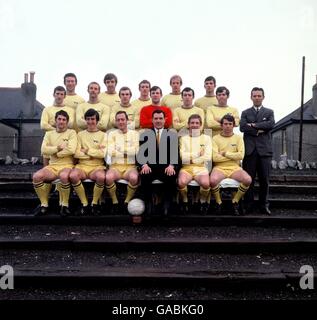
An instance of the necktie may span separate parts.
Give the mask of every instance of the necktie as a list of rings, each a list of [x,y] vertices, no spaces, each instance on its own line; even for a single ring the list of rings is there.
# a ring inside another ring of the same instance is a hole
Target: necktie
[[[259,109],[259,107],[256,107],[256,112],[258,115]]]
[[[157,129],[156,137],[157,143],[158,146],[160,142],[160,132],[159,131],[161,130]]]

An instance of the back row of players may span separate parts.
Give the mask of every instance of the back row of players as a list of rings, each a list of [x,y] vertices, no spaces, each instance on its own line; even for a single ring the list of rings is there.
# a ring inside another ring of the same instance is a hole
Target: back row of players
[[[65,74],[64,81],[67,91],[62,87],[56,87],[54,91],[54,105],[43,110],[41,127],[47,131],[42,144],[43,157],[49,159],[49,164],[34,174],[33,181],[35,190],[41,202],[37,212],[42,213],[47,212],[50,183],[58,177],[62,180],[59,188],[60,196],[61,214],[70,214],[68,207],[69,192],[72,184],[82,203],[81,213],[99,212],[98,203],[105,185],[113,203],[114,211],[118,211],[118,202],[115,181],[122,178],[128,181],[126,204],[131,200],[138,186],[140,175],[146,202],[150,197],[150,182],[155,179],[163,180],[167,189],[163,212],[167,213],[176,188],[176,177],[184,211],[188,211],[187,185],[193,178],[199,183],[201,210],[205,213],[209,208],[210,190],[216,201],[216,209],[220,211],[221,203],[218,183],[228,176],[240,182],[238,191],[232,200],[234,213],[238,214],[238,202],[248,189],[253,179],[239,166],[244,156],[244,144],[242,137],[233,133],[233,127],[239,125],[239,117],[237,109],[227,106],[229,91],[226,87],[218,87],[214,96],[216,82],[214,77],[205,78],[206,96],[197,100],[193,105],[194,90],[187,87],[180,92],[182,81],[179,76],[173,76],[170,81],[172,92],[161,100],[162,92],[158,86],[151,87],[146,79],[139,84],[140,98],[130,103],[132,93],[128,87],[122,87],[117,95],[115,90],[117,79],[114,74],[107,74],[104,79],[108,92],[100,93],[99,83],[91,82],[88,86],[89,99],[87,103],[74,92],[77,82],[75,74]],[[92,204],[90,209],[82,182],[86,177],[95,181]],[[154,147],[154,161],[149,161],[151,151],[148,144],[147,157],[141,147],[144,141],[150,141]],[[176,130],[166,130],[171,127],[177,130],[190,129],[180,139],[179,148]],[[103,161],[107,154],[111,161],[110,167],[106,172]],[[200,131],[205,127],[211,128],[213,139]],[[205,163],[213,160],[213,169],[210,175]],[[141,128],[150,129],[142,132],[141,137],[135,129]],[[255,88],[259,92],[264,96],[263,89]],[[107,135],[103,132],[116,127]],[[74,165],[74,158],[78,158],[78,164]],[[257,135],[265,132],[257,129]],[[79,132],[77,136],[75,131],[67,128],[72,128]],[[151,134],[155,136],[151,142]],[[161,161],[161,153],[165,160]]]
[[[228,106],[227,102],[230,92],[226,87],[218,87],[215,94],[216,79],[212,76],[205,78],[206,95],[194,101],[195,94],[193,89],[186,87],[181,91],[182,80],[180,76],[176,75],[170,78],[170,84],[172,88],[172,92],[162,98],[162,90],[157,86],[151,87],[150,81],[144,80],[139,83],[140,97],[130,103],[132,92],[128,87],[121,87],[118,94],[116,90],[117,77],[113,74],[106,74],[104,81],[107,87],[107,91],[100,93],[100,85],[95,82],[91,82],[88,86],[88,90],[89,98],[87,102],[75,93],[75,87],[77,83],[77,77],[73,74],[66,74],[64,78],[66,90],[61,86],[54,88],[54,105],[44,109],[41,120],[41,128],[46,131],[54,129],[54,121],[55,113],[59,110],[64,110],[70,115],[69,127],[79,131],[87,129],[84,117],[85,112],[89,109],[92,108],[98,111],[100,118],[98,128],[103,132],[115,127],[115,114],[119,111],[125,111],[128,115],[128,125],[130,129],[148,128],[152,127],[151,115],[154,109],[160,108],[166,113],[166,128],[174,127],[177,131],[187,128],[187,121],[190,115],[194,114],[198,114],[202,117],[203,127],[213,129],[213,135],[220,133],[220,120],[223,115],[229,113],[235,117],[236,126],[239,126],[239,114],[236,108]]]

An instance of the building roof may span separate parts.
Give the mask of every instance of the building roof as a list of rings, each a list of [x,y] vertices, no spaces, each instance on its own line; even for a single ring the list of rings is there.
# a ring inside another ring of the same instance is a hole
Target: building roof
[[[272,132],[274,132],[284,128],[291,124],[300,122],[301,107],[300,107],[295,110],[277,122],[272,130]],[[312,111],[313,105],[313,99],[310,99],[304,104],[303,109],[303,120],[306,124],[307,123],[311,122],[316,123],[317,121],[313,116],[313,109]]]
[[[34,112],[31,116],[27,110],[27,105],[30,104],[30,99],[24,92],[22,88],[10,88],[0,87],[0,119],[11,120],[23,118],[21,119],[40,119],[42,111],[44,107],[41,103],[35,100],[34,105]]]

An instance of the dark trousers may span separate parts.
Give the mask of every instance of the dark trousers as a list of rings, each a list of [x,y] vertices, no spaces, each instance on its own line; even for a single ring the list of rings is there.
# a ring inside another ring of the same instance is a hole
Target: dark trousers
[[[143,192],[145,202],[151,200],[153,187],[152,182],[153,181],[157,179],[163,182],[162,189],[164,190],[163,197],[164,195],[164,200],[170,202],[172,201],[177,189],[176,182],[177,172],[175,175],[171,176],[166,175],[164,171],[165,171],[165,167],[159,168],[154,168],[150,168],[152,169],[151,173],[147,174],[140,174],[141,180],[141,188]]]
[[[252,205],[254,201],[254,184],[256,175],[258,176],[259,188],[259,202],[260,206],[265,206],[269,203],[268,199],[269,193],[269,181],[271,162],[271,156],[260,156],[255,149],[252,154],[244,157],[243,162],[243,169],[251,176],[252,180],[252,184],[247,192],[244,197],[246,205]]]

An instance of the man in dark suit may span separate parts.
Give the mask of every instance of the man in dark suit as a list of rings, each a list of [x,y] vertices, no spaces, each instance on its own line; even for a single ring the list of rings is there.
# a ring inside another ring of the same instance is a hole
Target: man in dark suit
[[[177,132],[174,130],[164,129],[165,119],[164,111],[160,110],[155,110],[152,115],[153,128],[140,133],[140,146],[137,159],[141,180],[141,185],[147,210],[150,214],[152,210],[152,181],[157,179],[164,183],[164,215],[167,215],[169,210],[170,205],[176,191],[176,179],[178,172],[179,157],[178,146],[178,139]]]
[[[266,108],[262,105],[264,98],[264,91],[262,88],[254,87],[251,91],[251,99],[253,102],[253,106],[243,111],[241,116],[240,131],[244,133],[245,152],[245,156],[243,160],[243,169],[248,172],[252,179],[252,183],[248,191],[245,196],[246,210],[250,212],[253,210],[254,194],[254,183],[256,174],[258,175],[259,187],[259,201],[261,213],[270,215],[271,213],[269,207],[268,197],[269,191],[269,180],[272,152],[271,130],[274,126],[275,123],[273,110]]]

